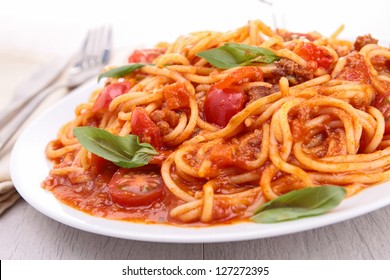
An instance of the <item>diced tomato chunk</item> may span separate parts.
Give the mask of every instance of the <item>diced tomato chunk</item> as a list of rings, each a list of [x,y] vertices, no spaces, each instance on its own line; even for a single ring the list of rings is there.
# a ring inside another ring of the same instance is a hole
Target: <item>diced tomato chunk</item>
[[[233,166],[234,165],[236,161],[234,155],[233,147],[231,145],[217,144],[211,148],[209,156],[210,160],[219,167]]]
[[[93,107],[93,112],[99,111],[101,109],[107,109],[112,100],[116,97],[125,93],[129,91],[132,86],[132,83],[128,82],[120,82],[118,83],[113,83],[107,86],[101,91],[96,100]]]
[[[102,173],[106,170],[115,165],[111,162],[97,155],[92,153],[91,158],[91,169],[93,173],[97,175]]]
[[[171,110],[175,110],[179,109],[188,108],[189,106],[190,93],[188,91],[183,82],[176,82],[176,83],[166,86],[163,89],[163,93],[166,103],[166,105],[167,109]]]
[[[160,149],[162,145],[161,134],[159,129],[155,123],[151,120],[146,110],[142,107],[136,107],[133,111],[131,121],[132,133],[138,136],[141,142],[146,142],[151,144],[155,149]]]
[[[310,61],[315,61],[319,67],[320,67],[324,69],[328,69],[334,60],[334,57],[324,48],[316,45],[310,42],[306,42],[298,46],[294,51],[294,52],[305,60],[309,62]]]
[[[128,58],[128,62],[131,63],[151,63],[154,59],[163,54],[166,52],[166,48],[155,48],[153,49],[139,49],[134,51]]]
[[[385,132],[386,134],[390,133],[390,92],[386,95],[377,95],[373,104],[373,106],[377,108],[383,115],[385,120]]]
[[[213,123],[221,127],[225,127],[233,116],[239,112],[244,108],[247,99],[244,91],[238,86],[244,82],[263,81],[263,73],[260,67],[248,66],[240,68],[229,74],[222,80],[211,86],[206,95],[204,102],[204,113],[207,122]]]
[[[368,66],[365,61],[364,57],[360,54],[356,52],[350,54],[345,57],[346,61],[346,63],[340,73],[336,78],[351,81],[358,81],[366,83],[370,83],[370,74]]]
[[[204,109],[206,121],[217,125],[221,127],[225,127],[229,122],[232,117],[243,109],[245,104],[246,100],[245,92],[241,89],[237,87],[220,89],[215,86],[211,86],[206,96],[204,103]]]
[[[221,81],[220,81],[214,85],[218,88],[221,89],[227,88],[233,85],[238,85],[244,82],[255,81],[263,81],[263,73],[260,67],[248,66],[246,67],[242,67],[233,72],[228,75]]]
[[[371,62],[377,71],[384,71],[388,73],[390,73],[390,60],[383,56],[381,56],[377,55],[379,56],[374,56],[371,60]]]

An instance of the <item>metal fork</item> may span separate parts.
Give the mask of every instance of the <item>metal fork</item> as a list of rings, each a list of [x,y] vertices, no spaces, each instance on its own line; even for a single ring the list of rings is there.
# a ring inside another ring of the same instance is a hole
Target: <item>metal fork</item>
[[[258,0],[264,4],[266,4],[271,10],[272,15],[273,19],[273,26],[275,30],[280,29],[285,29],[286,27],[286,21],[285,17],[284,8],[280,2],[281,1],[273,0]]]
[[[7,111],[7,113],[4,117],[4,119],[9,119],[9,122],[1,128],[0,135],[0,155],[4,149],[21,126],[27,119],[48,96],[59,89],[64,88],[70,91],[80,85],[100,72],[102,67],[109,62],[111,52],[112,36],[112,31],[110,27],[100,27],[102,28],[93,29],[88,32],[86,36],[79,52],[76,56],[72,67],[67,72],[67,78],[65,84],[55,84],[40,92],[25,102],[23,106],[17,107],[12,110]]]

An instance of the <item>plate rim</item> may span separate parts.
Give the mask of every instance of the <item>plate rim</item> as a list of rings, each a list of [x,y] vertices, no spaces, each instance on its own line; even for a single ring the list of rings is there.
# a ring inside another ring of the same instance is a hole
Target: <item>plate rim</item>
[[[364,190],[350,198],[344,200],[338,207],[323,215],[273,224],[259,224],[248,222],[241,222],[230,224],[199,227],[180,226],[161,224],[144,224],[137,222],[114,220],[92,216],[79,210],[74,209],[59,202],[50,191],[42,189],[39,184],[39,190],[36,194],[36,186],[31,189],[26,184],[26,178],[18,174],[25,172],[25,163],[19,163],[20,159],[28,149],[25,144],[26,138],[30,141],[35,139],[27,135],[38,126],[44,124],[43,120],[55,112],[57,113],[57,118],[63,119],[59,126],[55,120],[50,124],[56,127],[56,131],[51,131],[54,138],[60,126],[67,122],[66,117],[73,113],[75,107],[68,104],[85,102],[92,92],[99,85],[89,82],[76,89],[43,111],[23,129],[12,150],[10,160],[10,173],[16,189],[26,202],[43,214],[65,225],[85,231],[106,236],[141,241],[171,243],[212,243],[229,242],[260,239],[296,233],[326,226],[348,220],[381,208],[390,204],[390,190],[379,199],[357,208],[348,208],[348,205],[359,199],[365,194],[378,192],[382,188],[390,187],[390,181],[378,185]],[[50,206],[55,207],[53,213],[43,204],[38,199],[46,199]],[[46,169],[46,176],[48,175],[49,165],[40,168]],[[40,159],[48,162],[43,152]],[[65,116],[60,117],[61,110],[66,112]],[[241,230],[246,230],[245,233],[236,234]],[[33,152],[38,154],[38,148]],[[46,146],[47,142],[40,144]],[[41,183],[44,178],[40,178]]]

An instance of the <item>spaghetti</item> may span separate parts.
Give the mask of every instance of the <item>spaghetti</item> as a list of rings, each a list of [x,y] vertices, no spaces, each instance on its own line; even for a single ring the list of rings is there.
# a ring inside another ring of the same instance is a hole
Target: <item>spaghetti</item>
[[[367,35],[359,37],[355,43],[338,39],[341,29],[327,39],[316,32],[304,34],[271,29],[260,21],[255,20],[231,32],[199,32],[179,37],[173,44],[161,43],[154,49],[135,51],[129,58],[129,63],[146,63],[132,72],[119,77],[108,77],[103,89],[95,91],[89,101],[76,107],[75,118],[60,129],[58,137],[47,145],[46,156],[55,163],[49,175],[43,183],[59,200],[75,208],[97,216],[123,220],[180,224],[210,224],[248,219],[260,205],[290,191],[327,184],[343,186],[349,197],[365,188],[390,179],[390,98],[390,50],[378,45],[376,40]],[[122,168],[86,150],[74,135],[73,129],[82,126],[98,127],[118,136],[137,135],[141,142],[151,144],[157,152],[145,166],[130,169]],[[242,47],[255,46],[272,52],[274,61],[253,60],[230,68],[217,67],[199,53],[225,46],[227,42]]]

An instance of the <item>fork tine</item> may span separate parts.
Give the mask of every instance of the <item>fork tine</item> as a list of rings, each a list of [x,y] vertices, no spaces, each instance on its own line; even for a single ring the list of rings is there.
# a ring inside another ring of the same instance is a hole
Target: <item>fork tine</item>
[[[100,64],[104,64],[108,63],[110,53],[108,52],[111,48],[112,41],[112,33],[111,28],[109,25],[108,27],[104,27],[100,28],[98,36],[98,41],[96,45],[96,53],[98,57],[98,60]]]
[[[87,53],[86,60],[87,66],[92,67],[96,66],[99,54],[99,50],[98,50],[100,42],[101,28],[97,28],[99,29],[92,29],[91,36],[90,40],[88,42],[87,49]]]
[[[102,55],[102,62],[104,65],[108,63],[110,58],[111,51],[110,51],[112,47],[112,30],[111,26],[108,26],[105,34],[105,38],[102,45],[103,46]]]
[[[68,72],[68,78],[66,84],[61,86],[54,84],[27,101],[28,106],[24,107],[22,110],[15,114],[16,110],[10,110],[8,114],[12,114],[12,119],[2,129],[0,133],[0,154],[2,153],[3,149],[11,139],[14,134],[28,117],[38,106],[42,101],[58,88],[65,87],[69,90],[73,89],[94,76],[101,70],[101,67],[109,62],[112,39],[112,31],[110,26],[108,27],[89,30],[73,63]]]
[[[87,59],[88,47],[90,43],[92,35],[92,31],[90,30],[88,30],[86,35],[83,40],[83,42],[80,49],[73,67],[71,71],[73,72],[77,69],[76,73],[77,72],[86,66]]]
[[[107,64],[109,60],[110,56],[110,52],[112,41],[112,32],[111,27],[102,27],[89,30],[83,45],[81,53],[82,53],[80,66],[85,68],[89,67],[93,67]]]

